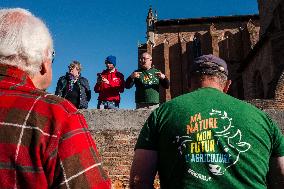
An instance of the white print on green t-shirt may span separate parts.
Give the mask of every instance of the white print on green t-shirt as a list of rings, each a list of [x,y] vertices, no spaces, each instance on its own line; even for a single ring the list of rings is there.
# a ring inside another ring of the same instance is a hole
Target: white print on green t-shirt
[[[157,84],[159,80],[158,79],[156,76],[150,73],[148,73],[144,75],[142,79],[144,84],[144,85],[148,85]]]
[[[186,125],[186,136],[176,136],[176,140],[174,142],[179,144],[178,148],[180,155],[184,156],[187,163],[191,164],[197,164],[204,163],[208,164],[208,170],[214,175],[222,175],[226,172],[228,168],[236,164],[239,160],[240,153],[244,153],[249,150],[251,146],[249,143],[242,141],[242,134],[241,130],[237,128],[232,125],[232,118],[228,116],[226,111],[221,111],[212,109],[209,113],[209,118],[202,119],[202,114],[198,113],[190,116],[188,125]],[[195,177],[205,181],[211,181],[210,175],[206,175],[208,171],[204,171],[204,173],[198,172],[192,168],[187,172]]]
[[[213,178],[209,177],[208,177],[199,173],[198,173],[191,169],[189,169],[188,172],[189,173],[195,177],[205,181],[209,181]]]

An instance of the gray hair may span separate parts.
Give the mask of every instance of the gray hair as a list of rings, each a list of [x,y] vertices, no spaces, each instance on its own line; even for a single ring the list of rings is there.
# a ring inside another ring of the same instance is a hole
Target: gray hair
[[[0,63],[14,66],[26,72],[31,76],[33,76],[39,72],[41,68],[41,63],[47,59],[45,58],[52,58],[53,48],[53,42],[50,34],[47,27],[45,25],[41,20],[33,15],[29,11],[19,8],[12,9],[0,9]]]
[[[196,79],[200,81],[207,80],[213,80],[219,84],[219,85],[223,87],[225,86],[228,79],[228,76],[223,73],[219,72],[215,72],[210,74],[207,73],[193,72],[191,73],[191,77]]]

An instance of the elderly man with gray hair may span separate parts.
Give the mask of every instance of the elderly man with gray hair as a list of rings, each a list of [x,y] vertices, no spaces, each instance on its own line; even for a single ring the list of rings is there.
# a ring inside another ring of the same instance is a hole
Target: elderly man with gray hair
[[[94,142],[88,130],[88,127],[84,118],[67,100],[45,92],[46,88],[50,85],[52,78],[52,65],[54,52],[52,39],[48,29],[42,21],[24,9],[17,8],[15,9],[0,9],[0,188],[27,188],[31,189],[42,188],[110,188],[110,181],[102,168],[101,161]]]

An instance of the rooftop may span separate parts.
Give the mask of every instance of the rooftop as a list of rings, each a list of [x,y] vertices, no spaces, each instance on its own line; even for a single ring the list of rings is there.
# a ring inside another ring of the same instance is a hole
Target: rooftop
[[[239,21],[247,21],[251,19],[252,20],[259,20],[259,16],[258,14],[254,14],[252,15],[241,15],[223,16],[205,17],[197,18],[193,18],[175,19],[169,19],[159,20],[155,22],[155,26],[157,27],[160,26],[179,25],[189,25],[193,24],[216,23],[226,22]]]

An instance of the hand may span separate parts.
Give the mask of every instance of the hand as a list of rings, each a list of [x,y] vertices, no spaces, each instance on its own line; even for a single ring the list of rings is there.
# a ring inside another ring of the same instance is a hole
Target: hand
[[[97,83],[101,83],[102,81],[102,80],[101,76],[98,76],[97,79]]]
[[[106,78],[102,77],[102,82],[108,84],[109,84],[109,82]]]
[[[165,78],[165,74],[164,74],[161,72],[155,72],[156,76],[160,79],[164,79]]]
[[[143,72],[133,72],[131,75],[131,77],[132,79],[139,78],[141,73]]]
[[[97,73],[97,83],[101,83],[102,81],[102,74],[101,73]]]

